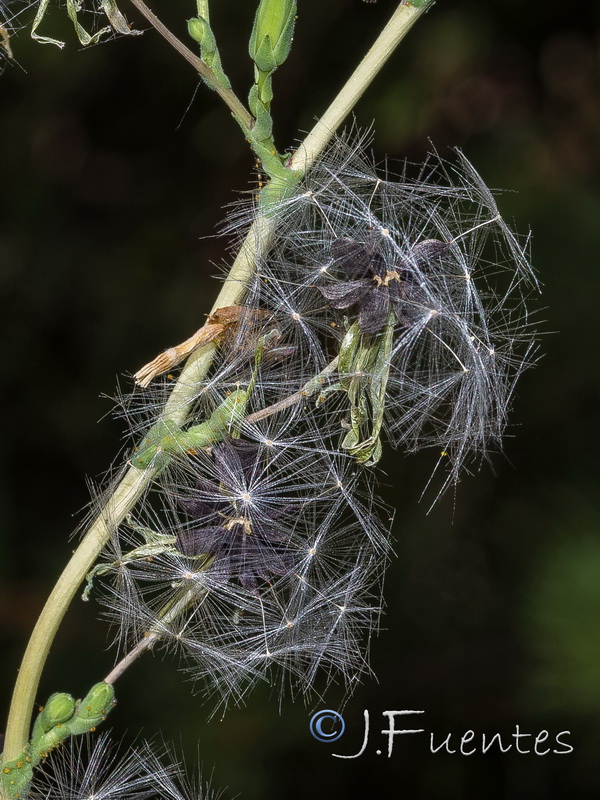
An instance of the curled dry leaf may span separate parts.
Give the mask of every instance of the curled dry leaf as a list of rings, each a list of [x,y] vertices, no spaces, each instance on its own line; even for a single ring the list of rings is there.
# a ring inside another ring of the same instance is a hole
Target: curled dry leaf
[[[206,323],[190,337],[183,342],[163,352],[136,372],[133,377],[136,383],[143,388],[147,387],[155,377],[164,373],[175,367],[195,350],[212,342],[220,344],[225,336],[243,320],[246,321],[249,313],[258,316],[265,316],[266,311],[258,309],[249,309],[243,306],[229,306],[220,308],[210,315]]]
[[[4,26],[0,24],[0,47],[5,50],[7,57],[11,59],[14,58],[10,43],[10,36],[8,30]]]

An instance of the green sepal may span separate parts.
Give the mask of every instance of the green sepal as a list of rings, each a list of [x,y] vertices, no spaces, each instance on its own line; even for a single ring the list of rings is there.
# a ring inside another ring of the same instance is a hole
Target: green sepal
[[[292,42],[296,15],[296,0],[261,0],[255,16],[254,22],[249,42],[249,50],[250,56],[260,70],[264,72],[272,72],[285,61],[290,51]]]
[[[258,50],[255,54],[253,58],[257,68],[261,73],[270,74],[276,70],[278,66],[270,37],[267,35],[262,41]]]

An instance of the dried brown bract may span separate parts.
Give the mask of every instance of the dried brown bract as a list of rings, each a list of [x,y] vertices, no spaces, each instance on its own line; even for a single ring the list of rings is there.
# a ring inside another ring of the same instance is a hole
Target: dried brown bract
[[[247,308],[243,306],[229,306],[218,309],[210,315],[207,322],[189,338],[183,342],[166,350],[135,373],[133,377],[136,383],[143,388],[147,387],[154,378],[174,368],[197,349],[214,342],[217,346],[230,337],[242,322],[246,324],[249,316],[258,318],[262,318],[269,315],[264,310]]]

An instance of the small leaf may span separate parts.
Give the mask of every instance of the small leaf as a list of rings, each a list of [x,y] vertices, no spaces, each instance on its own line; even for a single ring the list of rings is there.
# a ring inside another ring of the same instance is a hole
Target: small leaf
[[[41,44],[52,44],[59,47],[61,49],[65,46],[65,42],[49,37],[41,36],[37,34],[37,29],[43,20],[49,4],[49,0],[41,0],[38,6],[36,14],[32,25],[31,36],[34,40]]]
[[[97,43],[104,34],[111,31],[110,27],[103,28],[93,35],[88,34],[78,20],[78,14],[82,6],[81,0],[67,0],[67,13],[73,24],[80,43],[84,46]]]
[[[142,31],[132,29],[127,22],[127,20],[119,9],[115,0],[102,0],[101,6],[109,21],[113,29],[118,33],[125,35],[141,35]]]

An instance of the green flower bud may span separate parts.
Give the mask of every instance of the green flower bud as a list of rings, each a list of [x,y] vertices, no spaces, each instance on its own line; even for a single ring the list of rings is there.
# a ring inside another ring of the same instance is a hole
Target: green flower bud
[[[215,38],[209,23],[202,16],[188,20],[188,31],[191,37],[201,46],[203,53],[203,59],[206,55],[215,53],[217,48]]]
[[[215,79],[225,88],[232,88],[229,80],[223,71],[219,53],[215,37],[208,18],[208,10],[206,7],[203,14],[199,12],[198,17],[188,20],[188,31],[190,35],[200,46],[200,57],[211,70]],[[209,88],[213,89],[216,87],[202,75],[203,80]]]
[[[64,723],[71,718],[75,710],[75,700],[70,694],[64,693],[53,693],[38,716],[39,726],[45,733],[56,725]]]
[[[296,0],[262,0],[257,10],[249,44],[249,52],[252,59],[260,71],[268,73],[272,72],[286,60],[291,47],[295,22],[296,10]]]
[[[79,704],[71,720],[65,725],[68,729],[70,735],[76,735],[84,733],[95,727],[103,721],[114,705],[114,689],[112,685],[101,682],[93,686],[93,687]]]

